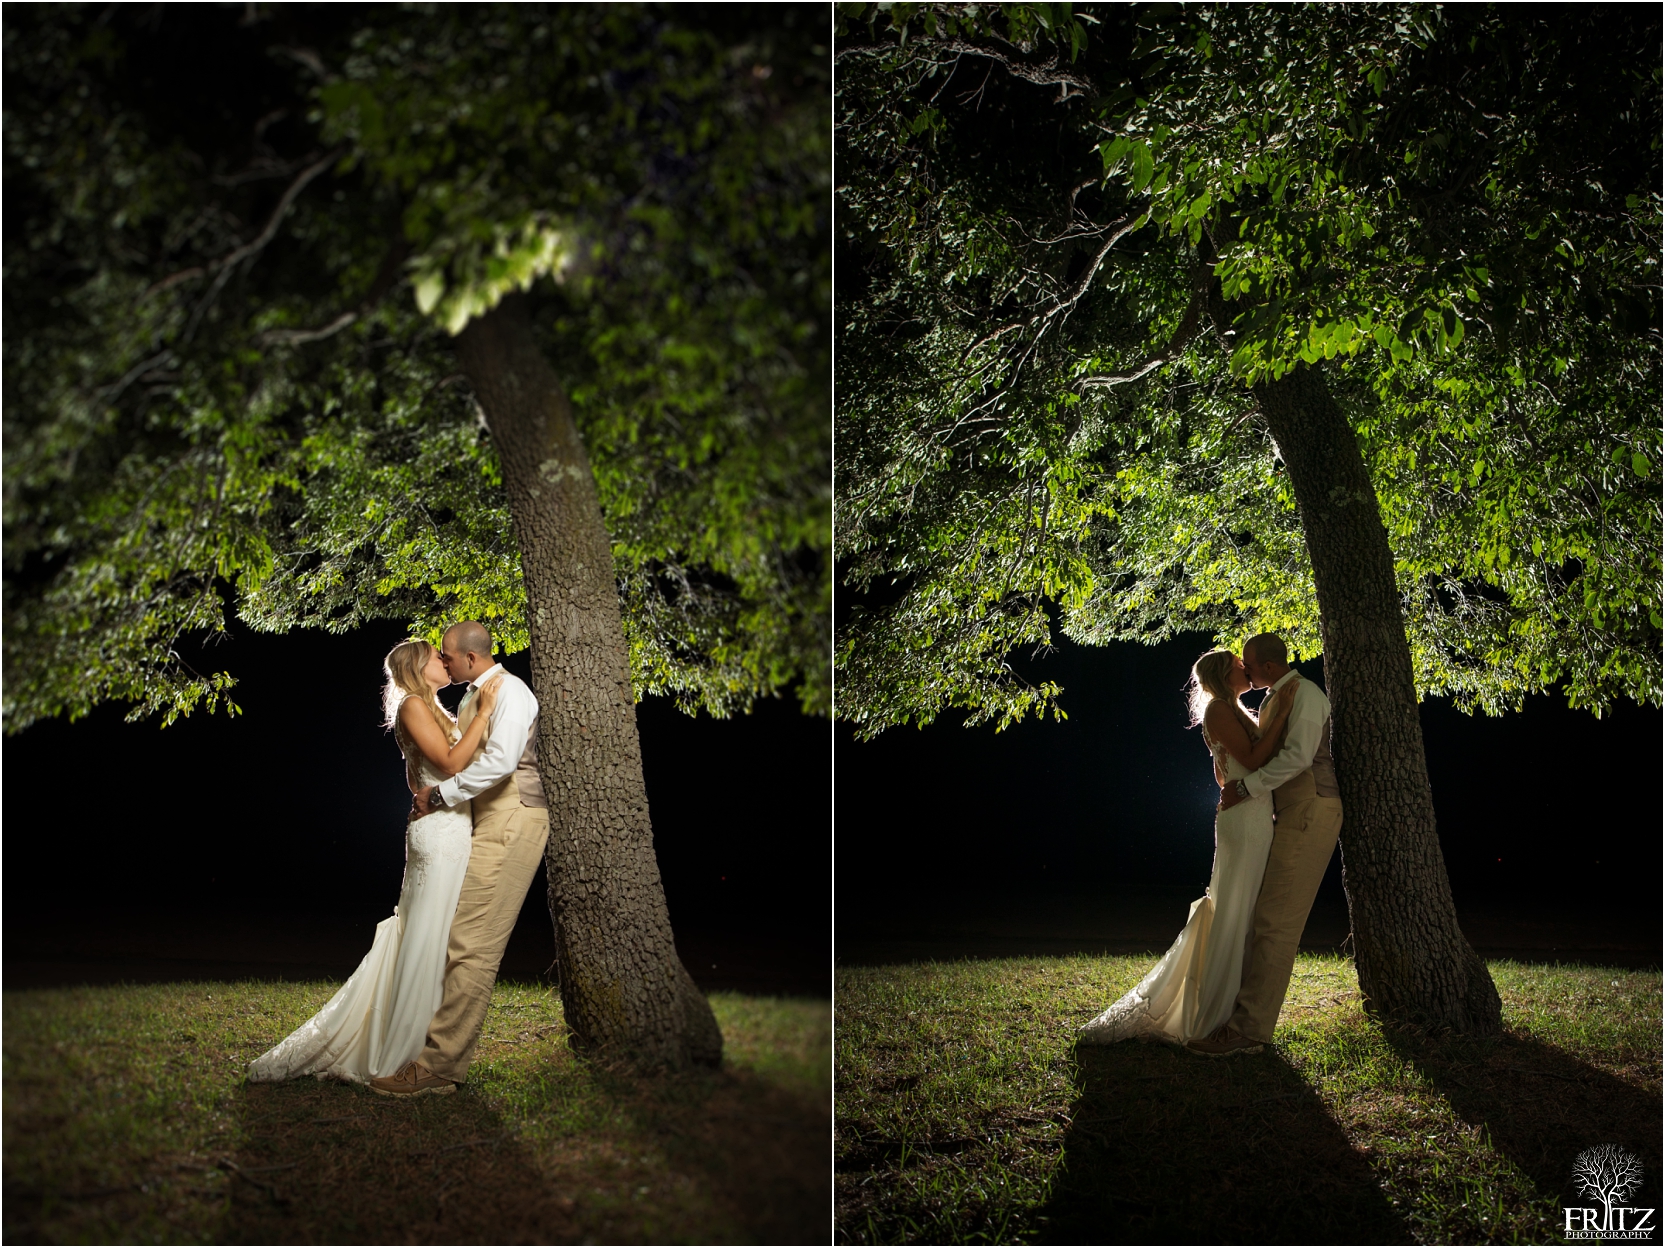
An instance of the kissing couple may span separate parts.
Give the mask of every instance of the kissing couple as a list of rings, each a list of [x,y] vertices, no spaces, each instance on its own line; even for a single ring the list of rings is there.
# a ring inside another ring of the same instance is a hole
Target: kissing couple
[[[1222,792],[1215,823],[1216,850],[1212,877],[1205,896],[1193,902],[1185,928],[1153,970],[1133,989],[1077,1032],[1079,1043],[1104,1044],[1135,1037],[1164,1040],[1212,1057],[1258,1052],[1271,1040],[1287,991],[1302,931],[1340,833],[1342,808],[1329,748],[1331,707],[1325,693],[1288,665],[1286,643],[1274,634],[1259,634],[1246,640],[1241,657],[1219,648],[1196,660],[1188,688],[1192,727],[1200,724]],[[1241,697],[1252,688],[1269,688],[1256,716],[1242,705]]]
[[[406,830],[406,869],[396,912],[377,926],[371,949],[345,984],[312,1018],[249,1066],[250,1082],[275,1082],[307,1075],[366,1084],[375,1092],[398,1096],[452,1093],[464,1079],[475,1052],[503,953],[548,839],[549,815],[536,761],[538,703],[528,686],[492,659],[492,634],[479,622],[465,621],[446,630],[439,651],[423,640],[402,641],[384,659],[384,716],[403,753],[413,804]],[[453,683],[469,684],[455,720],[438,700],[437,689]]]

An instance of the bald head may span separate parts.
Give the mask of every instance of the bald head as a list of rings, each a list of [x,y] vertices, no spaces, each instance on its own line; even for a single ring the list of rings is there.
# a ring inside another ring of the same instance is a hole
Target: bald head
[[[1243,655],[1246,661],[1252,659],[1258,662],[1274,661],[1280,663],[1287,664],[1288,653],[1286,644],[1281,637],[1272,633],[1263,633],[1252,636],[1244,642]]]
[[[443,636],[441,651],[442,659],[453,683],[468,683],[494,666],[492,655],[493,641],[490,632],[484,625],[476,621],[464,621],[451,626]]]
[[[1242,657],[1245,671],[1249,676],[1252,688],[1263,688],[1275,683],[1289,671],[1287,646],[1280,636],[1270,633],[1262,633],[1251,637],[1244,642]]]

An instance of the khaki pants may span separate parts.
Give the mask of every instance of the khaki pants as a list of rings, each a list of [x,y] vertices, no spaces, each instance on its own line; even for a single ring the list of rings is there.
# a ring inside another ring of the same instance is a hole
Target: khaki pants
[[[1338,839],[1343,814],[1340,799],[1315,796],[1304,797],[1278,810],[1273,841],[1251,925],[1244,975],[1230,1024],[1240,1034],[1262,1043],[1270,1043],[1287,990],[1302,932]]]
[[[547,842],[549,822],[548,810],[521,806],[512,810],[491,812],[475,825],[468,868],[449,936],[442,1002],[430,1024],[421,1063],[434,1073],[461,1083],[471,1064],[502,957]]]

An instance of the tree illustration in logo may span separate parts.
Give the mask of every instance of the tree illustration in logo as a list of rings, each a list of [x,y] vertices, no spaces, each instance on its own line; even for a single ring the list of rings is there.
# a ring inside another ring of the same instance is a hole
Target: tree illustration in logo
[[[1586,1149],[1578,1155],[1573,1168],[1573,1177],[1586,1197],[1600,1200],[1605,1208],[1604,1228],[1610,1227],[1614,1205],[1623,1203],[1642,1183],[1643,1167],[1636,1156],[1613,1144],[1605,1144]]]

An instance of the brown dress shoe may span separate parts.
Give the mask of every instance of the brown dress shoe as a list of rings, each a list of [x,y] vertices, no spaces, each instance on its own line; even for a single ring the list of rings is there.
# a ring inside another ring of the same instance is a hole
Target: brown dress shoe
[[[454,1093],[457,1085],[451,1080],[434,1074],[418,1061],[411,1061],[392,1076],[374,1078],[369,1081],[370,1090],[380,1094],[399,1096],[421,1095],[425,1094],[442,1095]]]
[[[1193,1039],[1185,1045],[1190,1051],[1209,1056],[1229,1056],[1241,1053],[1250,1054],[1262,1052],[1264,1043],[1247,1038],[1227,1024],[1222,1026],[1205,1038]]]

